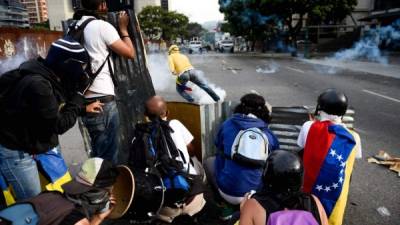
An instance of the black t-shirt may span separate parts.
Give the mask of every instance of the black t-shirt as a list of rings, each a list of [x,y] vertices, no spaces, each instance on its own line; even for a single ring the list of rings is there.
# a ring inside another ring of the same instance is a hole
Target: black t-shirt
[[[76,209],[73,209],[70,214],[67,215],[59,225],[73,225],[80,221],[81,220],[86,218],[86,217],[80,210]]]

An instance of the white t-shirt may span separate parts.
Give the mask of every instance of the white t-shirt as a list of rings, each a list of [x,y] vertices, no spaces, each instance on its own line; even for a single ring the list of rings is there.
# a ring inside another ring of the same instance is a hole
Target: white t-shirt
[[[170,127],[172,128],[174,132],[170,134],[178,150],[180,150],[183,154],[185,158],[186,162],[184,166],[185,171],[187,171],[189,166],[189,174],[196,175],[197,175],[197,173],[193,166],[191,166],[190,161],[190,157],[188,152],[187,145],[191,143],[192,142],[194,138],[192,134],[190,132],[180,121],[176,120],[171,120],[169,123]]]
[[[299,134],[299,136],[297,142],[298,146],[301,146],[299,147],[304,148],[306,143],[307,138],[311,125],[316,121],[308,121],[304,123]],[[345,127],[345,126],[342,122],[341,124],[341,120],[337,118],[332,118],[332,115],[324,114],[326,113],[320,113],[321,121],[325,121],[330,120],[334,123],[342,126]],[[357,144],[358,148],[356,150],[356,158],[360,159],[361,157],[362,159],[362,151],[361,142],[359,136],[355,132],[354,137],[355,135],[355,140]]]
[[[85,27],[84,34],[85,39],[84,46],[87,50],[91,58],[91,64],[93,72],[96,72],[98,69],[106,59],[109,53],[108,46],[109,46],[120,39],[120,37],[116,29],[109,23],[105,21],[101,20],[94,20]],[[97,95],[90,94],[86,96],[87,98],[96,97],[107,95],[115,95],[114,86],[110,73],[107,61],[102,70],[98,75],[89,89],[89,90],[93,92],[98,93]],[[81,20],[78,23],[78,25],[87,19],[92,17],[90,16],[83,16]],[[110,66],[113,68],[113,65]]]

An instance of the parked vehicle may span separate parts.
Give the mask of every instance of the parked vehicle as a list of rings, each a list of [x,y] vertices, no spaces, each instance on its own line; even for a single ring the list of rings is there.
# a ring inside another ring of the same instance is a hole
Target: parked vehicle
[[[228,52],[233,53],[234,51],[234,44],[232,40],[219,40],[221,41],[217,42],[216,50],[222,53],[223,52]]]
[[[203,49],[202,51],[202,45],[201,41],[192,41],[190,42],[189,43],[189,54],[196,53],[196,52],[201,53],[202,53]]]

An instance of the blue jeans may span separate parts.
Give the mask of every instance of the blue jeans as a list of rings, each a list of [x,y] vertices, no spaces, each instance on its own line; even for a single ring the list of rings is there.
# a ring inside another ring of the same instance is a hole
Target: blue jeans
[[[197,76],[195,70],[190,70],[185,72],[178,77],[179,84],[176,85],[176,89],[179,94],[185,99],[189,102],[194,102],[194,100],[192,96],[188,94],[185,90],[185,87],[188,81],[191,81],[202,89],[216,102],[220,100],[219,96],[203,81]]]
[[[81,119],[88,130],[90,135],[92,151],[90,157],[97,157],[105,159],[115,164],[119,163],[118,162],[119,140],[119,122],[120,124],[118,109],[115,101],[104,104],[103,108],[103,112],[96,114],[91,114],[86,116]]]
[[[0,145],[0,168],[1,174],[7,182],[7,183],[11,185],[15,193],[17,200],[24,200],[33,197],[37,195],[41,192],[41,187],[37,165],[35,161],[32,156],[22,151],[12,150]]]

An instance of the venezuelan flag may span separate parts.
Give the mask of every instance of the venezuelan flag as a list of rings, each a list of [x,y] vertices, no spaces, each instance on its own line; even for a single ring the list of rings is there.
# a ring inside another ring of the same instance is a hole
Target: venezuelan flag
[[[357,141],[359,138],[357,134],[340,125],[334,124],[329,121],[315,121],[312,125],[309,131],[306,142],[303,159],[304,163],[304,179],[303,188],[304,192],[313,194],[318,197],[323,205],[328,216],[330,225],[341,225],[342,223],[348,195],[350,179],[353,168],[356,153]]]
[[[48,191],[58,191],[63,192],[61,186],[66,183],[72,180],[72,178],[68,170],[68,168],[60,152],[59,147],[56,147],[46,153],[35,155],[35,159],[37,163],[38,167],[40,171],[40,175],[42,175],[42,178],[45,178],[44,185],[44,189]]]

